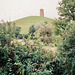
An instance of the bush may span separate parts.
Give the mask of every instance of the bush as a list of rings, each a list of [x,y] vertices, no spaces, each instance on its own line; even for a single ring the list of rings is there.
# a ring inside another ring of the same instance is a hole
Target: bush
[[[7,62],[9,56],[7,55],[9,54],[7,50],[7,47],[1,47],[0,45],[0,67],[5,66]]]
[[[74,69],[75,68],[75,27],[74,24],[71,24],[72,26],[70,26],[70,23],[67,25],[65,29],[64,32],[62,32],[62,34],[63,35],[62,38],[64,39],[62,40],[61,44],[59,45],[60,54],[61,54],[60,56],[62,57],[60,58],[62,60],[63,64],[61,64],[62,66],[65,67],[64,74],[73,75],[75,74],[75,69]],[[63,64],[65,64],[63,65]],[[63,61],[64,60],[64,61]]]
[[[32,25],[29,29],[29,34],[36,32],[35,31],[34,25]]]
[[[21,36],[20,35],[21,27],[16,27],[15,37]]]
[[[8,42],[8,46],[9,46],[13,36],[14,39],[15,32],[15,28],[14,24],[12,24],[8,22],[6,23],[4,23],[0,25],[0,44],[3,48]]]
[[[53,28],[52,24],[48,24],[47,22],[41,22],[39,23],[34,26],[35,30],[35,34],[34,32],[35,36],[38,32],[40,37],[41,37],[41,41],[46,42],[48,45],[51,41],[52,43],[52,41],[51,37],[53,32]]]
[[[29,34],[26,34],[24,37],[27,39]]]
[[[23,35],[21,34],[19,34],[18,37],[18,39],[23,39]]]

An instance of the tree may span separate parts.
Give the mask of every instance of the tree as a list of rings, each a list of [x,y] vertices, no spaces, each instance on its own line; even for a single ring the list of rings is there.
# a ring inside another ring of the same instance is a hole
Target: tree
[[[29,29],[29,34],[36,32],[35,31],[34,25],[32,25]]]
[[[34,26],[35,30],[35,37],[39,32],[39,35],[41,39],[42,42],[45,42],[49,44],[51,41],[52,43],[52,38],[51,38],[53,31],[53,25],[51,24],[46,23],[48,22],[40,22],[38,23]]]
[[[75,20],[75,0],[61,0],[63,1],[59,2],[60,7],[58,7],[58,9],[60,17],[59,19],[62,20],[70,21],[71,20]]]
[[[9,45],[10,45],[12,37],[14,37],[15,33],[15,25],[10,23],[10,22],[5,23],[4,21],[1,25],[0,23],[0,44],[3,48],[6,44],[7,42],[9,47]]]
[[[55,32],[60,35],[61,35],[62,40],[61,38],[60,43],[58,46],[58,47],[60,51],[60,60],[63,60],[61,62],[63,63],[60,63],[62,66],[63,67],[65,68],[63,74],[61,75],[75,75],[75,0],[63,0],[59,3],[60,7],[58,7],[60,17],[59,18],[55,23],[56,27],[56,31]],[[63,65],[64,63],[66,65]]]
[[[63,29],[64,31],[69,22],[71,22],[75,21],[75,0],[63,0],[60,2],[59,3],[60,6],[56,9],[58,9],[59,13],[58,13],[60,17],[59,18],[59,19],[55,21],[56,29],[55,33],[59,35],[60,34],[61,34]]]

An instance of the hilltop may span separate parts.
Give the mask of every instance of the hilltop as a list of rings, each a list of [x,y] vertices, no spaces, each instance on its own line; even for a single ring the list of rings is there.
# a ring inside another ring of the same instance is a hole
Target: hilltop
[[[55,20],[45,17],[37,16],[28,16],[30,17],[25,17],[14,21],[16,24],[16,26],[21,27],[21,33],[24,34],[28,33],[29,29],[29,28],[31,25],[35,25],[37,23],[41,21],[48,21],[46,22],[51,23]]]

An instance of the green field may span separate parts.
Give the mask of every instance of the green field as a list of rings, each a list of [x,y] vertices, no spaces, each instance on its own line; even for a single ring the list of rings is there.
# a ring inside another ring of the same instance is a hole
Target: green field
[[[21,27],[21,34],[27,34],[29,30],[29,28],[31,25],[35,25],[37,23],[41,21],[48,21],[46,22],[51,23],[55,20],[45,17],[35,16],[31,16],[27,17],[13,21],[16,23],[16,26]]]

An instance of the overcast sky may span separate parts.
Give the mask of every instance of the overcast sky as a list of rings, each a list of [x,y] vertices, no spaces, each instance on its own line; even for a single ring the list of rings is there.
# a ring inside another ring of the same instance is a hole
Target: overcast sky
[[[62,1],[60,0],[0,0],[0,21],[1,19],[8,20],[14,20],[25,17],[30,16],[39,16],[40,14],[40,10],[41,8],[45,10],[44,11],[45,17],[52,18],[58,18],[58,12],[57,14],[58,10],[57,12],[56,8],[58,5],[58,1]]]

